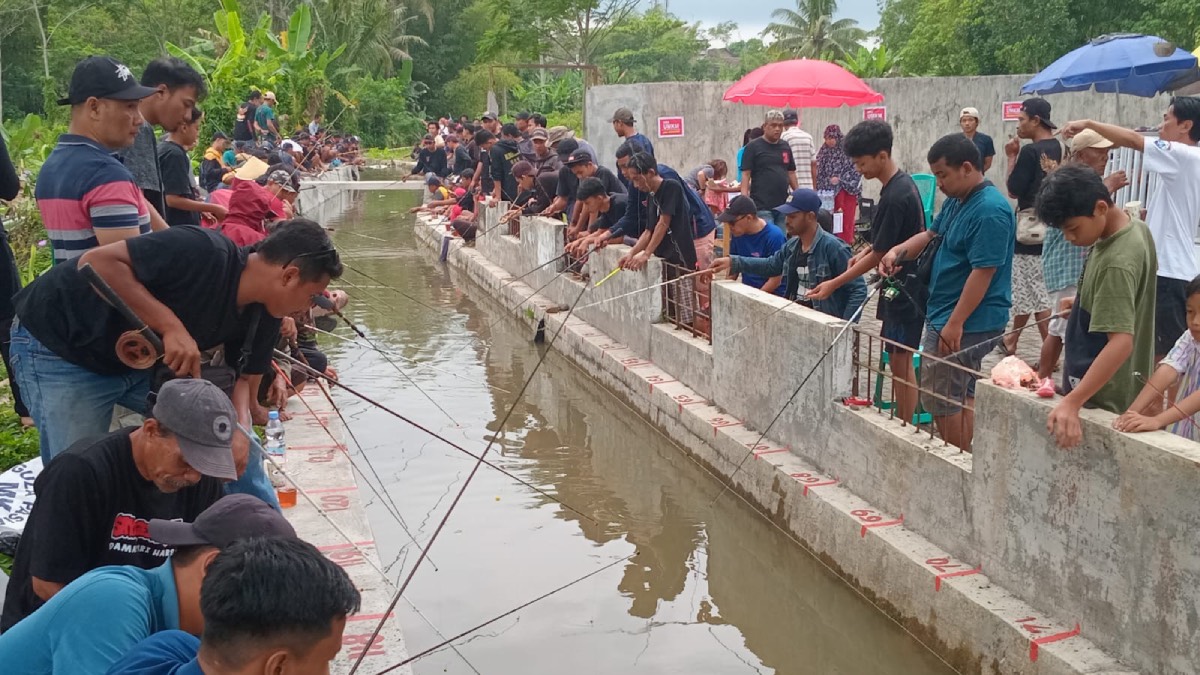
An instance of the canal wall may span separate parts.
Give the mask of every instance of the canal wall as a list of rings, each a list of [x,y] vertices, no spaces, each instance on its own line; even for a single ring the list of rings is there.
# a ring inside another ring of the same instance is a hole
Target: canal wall
[[[660,289],[661,269],[656,258],[641,272],[621,272],[597,288],[558,274],[553,259],[561,253],[561,223],[536,217],[523,220],[520,240],[492,229],[499,211],[489,210],[474,249],[452,241],[448,259],[523,321],[543,325],[547,341],[563,329],[554,346],[619,395],[776,523],[841,573],[962,672],[1046,673],[1101,672],[1194,673],[1200,660],[1197,609],[1200,604],[1200,508],[1193,496],[1200,481],[1200,455],[1195,444],[1164,433],[1121,435],[1110,429],[1111,414],[1084,412],[1085,447],[1068,453],[1054,448],[1044,429],[1048,403],[980,382],[974,456],[963,454],[872,410],[852,409],[834,402],[851,388],[853,361],[849,338],[832,345],[843,325],[836,320],[733,282],[713,283],[712,346],[655,321],[661,311]],[[585,268],[592,279],[603,279],[626,249],[615,245],[592,255]],[[422,243],[440,252],[442,230],[423,221],[415,228]],[[813,365],[814,378],[779,412]],[[767,439],[758,438],[779,413]]]

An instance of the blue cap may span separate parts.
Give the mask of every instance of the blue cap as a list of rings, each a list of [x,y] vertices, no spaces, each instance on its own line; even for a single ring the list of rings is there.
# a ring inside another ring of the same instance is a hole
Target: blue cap
[[[818,213],[822,207],[822,203],[820,198],[815,191],[805,188],[799,188],[792,193],[790,200],[782,205],[775,207],[775,210],[785,214],[799,212]]]
[[[268,419],[275,420],[275,419],[279,419],[279,412],[276,410],[271,410],[268,414]]]

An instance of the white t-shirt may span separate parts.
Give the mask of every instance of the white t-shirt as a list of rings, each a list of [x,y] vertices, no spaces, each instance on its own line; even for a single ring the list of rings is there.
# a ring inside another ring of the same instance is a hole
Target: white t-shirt
[[[796,167],[796,172],[799,188],[813,189],[811,164],[815,159],[815,148],[812,136],[797,126],[793,126],[786,129],[780,138],[787,142],[791,148]]]
[[[1200,222],[1200,147],[1147,138],[1144,147],[1144,169],[1159,175],[1158,185],[1147,201],[1147,223],[1154,239],[1159,268],[1157,276],[1189,281],[1197,276],[1198,269],[1194,244]]]

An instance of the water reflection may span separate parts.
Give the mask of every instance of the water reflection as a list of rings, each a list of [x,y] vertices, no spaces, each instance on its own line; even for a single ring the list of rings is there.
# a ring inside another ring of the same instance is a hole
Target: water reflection
[[[454,415],[461,426],[445,423],[445,417],[377,354],[355,345],[329,342],[332,361],[347,382],[476,452],[495,438],[494,461],[588,515],[584,517],[489,470],[478,474],[406,595],[421,613],[406,609],[400,616],[412,652],[439,641],[428,622],[445,634],[456,633],[608,563],[632,555],[628,561],[498,623],[460,645],[461,654],[483,673],[941,673],[940,663],[751,509],[728,493],[710,508],[720,486],[652,427],[573,364],[552,351],[519,400],[515,397],[542,355],[525,326],[504,317],[497,304],[477,294],[473,300],[455,286],[469,282],[417,252],[406,210],[417,198],[415,193],[363,193],[348,216],[337,223],[336,241],[351,265],[413,297],[409,300],[351,271],[352,317],[376,343],[444,371],[406,367],[417,384]],[[337,397],[410,528],[426,542],[473,461],[359,401]],[[392,573],[406,574],[416,551],[403,558],[408,541],[381,505],[368,507],[384,563],[400,559]],[[417,663],[417,673],[472,671],[457,655],[443,651]],[[504,430],[498,421],[513,408]]]

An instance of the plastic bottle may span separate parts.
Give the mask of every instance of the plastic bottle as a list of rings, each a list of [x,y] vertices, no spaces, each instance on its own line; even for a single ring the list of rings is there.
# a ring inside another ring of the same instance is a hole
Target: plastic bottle
[[[284,440],[284,427],[279,415],[278,411],[273,410],[269,412],[268,423],[265,429],[266,442],[264,446],[264,451],[274,463],[270,468],[269,474],[271,482],[276,491],[277,498],[282,508],[289,508],[296,505],[296,489],[278,467],[284,464],[286,456],[286,444]]]

